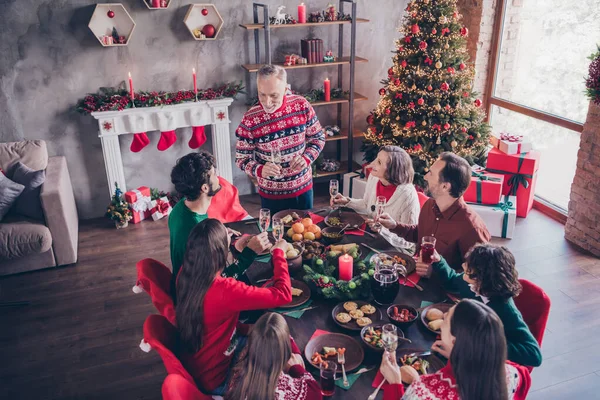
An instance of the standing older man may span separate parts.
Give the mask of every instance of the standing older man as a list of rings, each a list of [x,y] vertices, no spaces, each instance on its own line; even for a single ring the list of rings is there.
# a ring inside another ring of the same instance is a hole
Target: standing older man
[[[460,270],[466,254],[475,244],[490,241],[490,235],[482,219],[465,202],[462,196],[470,184],[471,176],[471,168],[467,161],[454,153],[446,152],[440,155],[425,176],[428,187],[428,194],[432,197],[422,207],[417,225],[409,225],[397,224],[389,215],[385,214],[380,218],[380,223],[398,235],[410,242],[416,243],[418,255],[421,239],[425,236],[432,236],[436,238],[436,249],[454,269]],[[418,261],[417,266],[417,272],[423,276],[429,276],[431,272],[431,265]]]
[[[247,111],[236,131],[237,140],[236,149],[236,163],[238,167],[257,180],[262,207],[271,209],[272,213],[289,208],[300,209],[311,209],[313,204],[312,175],[310,166],[318,157],[325,144],[324,132],[311,105],[304,97],[296,95],[286,95],[287,85],[286,71],[279,66],[265,65],[258,72],[257,81],[259,104]],[[282,153],[280,161],[273,157],[274,148]]]

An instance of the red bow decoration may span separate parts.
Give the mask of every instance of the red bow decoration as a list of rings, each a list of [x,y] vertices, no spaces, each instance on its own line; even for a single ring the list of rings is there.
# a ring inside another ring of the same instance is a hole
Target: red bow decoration
[[[170,206],[170,204],[160,199],[157,199],[156,202],[156,211],[158,211],[164,215],[168,210]]]

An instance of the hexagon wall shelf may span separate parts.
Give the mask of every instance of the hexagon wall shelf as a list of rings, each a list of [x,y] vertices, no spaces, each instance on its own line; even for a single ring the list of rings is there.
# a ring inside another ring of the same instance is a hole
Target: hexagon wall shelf
[[[184,19],[184,23],[195,40],[215,40],[218,36],[224,21],[214,4],[191,4]],[[211,37],[207,37],[204,33],[212,29],[206,27],[211,24],[214,28],[214,35]]]
[[[97,4],[89,23],[88,26],[95,36],[104,47],[126,46],[129,42],[133,31],[135,27],[135,23],[123,5],[119,3],[112,3],[110,4]],[[122,40],[115,44],[112,38],[112,33],[113,27],[116,28],[118,34]],[[108,17],[109,12],[114,13],[113,18]]]
[[[168,9],[172,1],[173,0],[142,0],[146,7],[152,10],[164,10]]]

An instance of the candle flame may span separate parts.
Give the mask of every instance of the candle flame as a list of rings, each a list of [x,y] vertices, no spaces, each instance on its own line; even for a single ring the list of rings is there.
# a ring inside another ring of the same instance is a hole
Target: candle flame
[[[196,72],[195,68],[193,68],[193,74],[197,73]]]
[[[132,73],[128,72],[128,77],[131,78],[131,74]]]

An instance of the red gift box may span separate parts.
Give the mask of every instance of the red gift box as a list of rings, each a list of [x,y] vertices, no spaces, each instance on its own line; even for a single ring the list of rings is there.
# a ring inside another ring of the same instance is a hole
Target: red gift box
[[[488,154],[487,166],[486,170],[493,173],[504,174],[504,184],[502,192],[503,195],[515,195],[517,198],[517,217],[526,217],[533,206],[533,202],[537,177],[537,173],[540,161],[540,153],[536,151],[512,155],[505,154],[498,149],[494,148]]]
[[[132,212],[132,218],[131,222],[135,224],[140,222],[143,220],[151,217],[152,211],[150,188],[143,186],[136,189],[129,191],[125,193],[125,199],[129,206]]]
[[[471,203],[488,204],[497,204],[501,201],[504,176],[501,174],[497,174],[486,172],[487,171],[477,172],[473,171],[470,185],[464,195],[464,200]]]
[[[369,179],[368,178],[370,174],[372,169],[370,166],[370,163],[366,163],[362,164],[362,170],[363,174],[365,177],[365,179]]]

